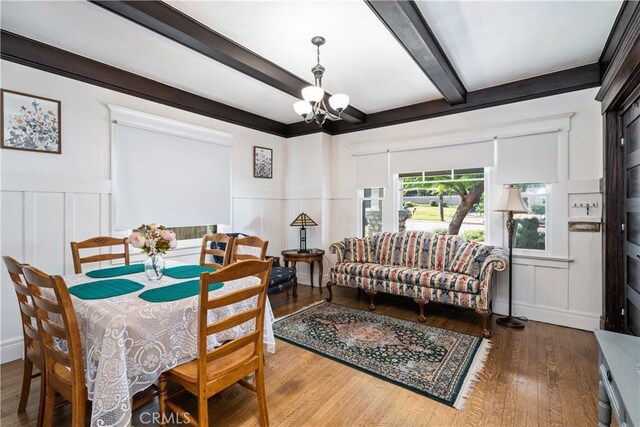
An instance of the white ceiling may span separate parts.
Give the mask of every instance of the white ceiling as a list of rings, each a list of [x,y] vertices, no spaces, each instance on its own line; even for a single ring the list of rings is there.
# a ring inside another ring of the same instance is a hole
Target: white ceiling
[[[321,62],[327,69],[322,85],[331,93],[347,93],[355,107],[369,113],[441,98],[436,89],[381,22],[362,0],[325,1],[168,1],[171,5],[211,28],[309,82],[313,79],[310,69],[316,63],[315,48],[310,42],[311,37],[322,34],[328,41],[321,49]],[[620,0],[600,2],[573,2],[563,1],[541,2],[418,2],[419,7],[468,90],[473,90],[595,62],[599,57],[620,6]],[[0,1],[2,28],[215,100],[285,123],[300,121],[292,108],[295,98],[231,69],[86,1]]]
[[[418,6],[456,71],[468,90],[475,90],[597,62],[621,5],[621,0],[599,1],[475,1],[454,2],[425,1],[417,0]]]

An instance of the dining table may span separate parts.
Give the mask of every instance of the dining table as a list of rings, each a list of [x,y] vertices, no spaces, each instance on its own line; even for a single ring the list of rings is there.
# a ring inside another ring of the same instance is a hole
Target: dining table
[[[150,281],[143,271],[120,275],[112,278],[134,282],[136,290],[122,295],[103,298],[83,292],[79,285],[94,283],[98,280],[87,275],[100,274],[100,269],[83,274],[76,274],[63,277],[69,289],[77,319],[83,348],[85,373],[88,398],[91,402],[91,426],[127,426],[132,424],[132,399],[134,395],[156,383],[161,373],[197,358],[198,316],[199,294],[168,301],[160,301],[153,297],[155,290],[186,282],[184,278],[176,278],[165,275],[160,280]],[[209,337],[207,345],[211,349],[254,330],[255,319]],[[210,287],[210,297],[217,297],[247,287],[254,286],[260,282],[257,277],[250,276]],[[256,306],[257,296],[239,303],[210,310],[208,314],[209,322],[214,322]],[[265,305],[264,328],[264,343],[268,352],[275,352],[275,342],[272,325],[275,318],[267,297]],[[173,267],[187,266],[182,262],[167,260],[167,272]],[[179,298],[180,294],[174,294],[173,298]]]

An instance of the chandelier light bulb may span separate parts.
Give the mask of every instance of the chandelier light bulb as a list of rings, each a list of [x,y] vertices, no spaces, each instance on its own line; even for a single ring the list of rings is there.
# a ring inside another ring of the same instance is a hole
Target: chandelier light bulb
[[[332,95],[329,99],[329,103],[331,107],[339,113],[341,113],[349,104],[349,97],[345,94],[334,94],[336,95]]]
[[[310,103],[306,101],[299,101],[295,103],[294,103],[293,107],[296,113],[301,116],[304,117],[312,112],[312,107]]]
[[[318,102],[322,99],[324,95],[324,91],[321,87],[315,86],[309,86],[302,89],[302,95],[305,101],[310,102]]]

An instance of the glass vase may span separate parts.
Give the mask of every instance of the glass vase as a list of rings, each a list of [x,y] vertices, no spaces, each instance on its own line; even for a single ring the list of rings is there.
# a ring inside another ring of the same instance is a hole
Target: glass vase
[[[144,270],[146,275],[149,280],[159,280],[163,277],[165,268],[165,261],[161,254],[156,254],[154,255],[149,255],[144,263]]]

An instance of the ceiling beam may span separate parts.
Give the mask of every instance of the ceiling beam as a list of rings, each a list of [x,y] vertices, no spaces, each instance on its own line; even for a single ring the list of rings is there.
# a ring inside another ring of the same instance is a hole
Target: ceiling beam
[[[467,91],[417,6],[412,0],[364,0],[371,9],[405,49],[444,97],[449,104],[454,105],[465,102]]]
[[[331,130],[334,135],[405,123],[507,104],[600,86],[600,78],[599,63],[592,64],[496,86],[474,91],[468,93],[466,103],[452,106],[443,99],[425,102],[370,114],[366,124],[354,126],[342,121],[333,122]],[[290,131],[295,128],[291,125],[287,125],[286,136],[290,137]]]
[[[286,125],[282,123],[200,96],[82,56],[3,30],[0,31],[0,51],[2,59],[112,90],[194,113],[279,136],[285,136]]]
[[[199,53],[294,97],[300,99],[302,89],[311,84],[295,75],[216,32],[183,13],[160,1],[89,0],[90,2],[183,45]],[[366,122],[366,114],[350,106],[343,111],[341,116],[344,120],[354,124]],[[330,94],[325,94],[325,101],[327,105]]]

